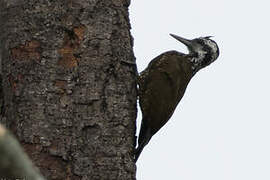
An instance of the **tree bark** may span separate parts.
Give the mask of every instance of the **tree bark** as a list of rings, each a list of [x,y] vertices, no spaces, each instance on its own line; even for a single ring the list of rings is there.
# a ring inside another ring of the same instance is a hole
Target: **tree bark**
[[[3,96],[2,121],[17,137],[28,154],[44,176],[49,179],[70,180],[82,179],[87,180],[118,179],[135,179],[136,167],[133,158],[133,153],[135,138],[136,100],[136,80],[137,71],[132,48],[133,44],[130,29],[128,13],[129,0],[83,0],[69,1],[31,0],[27,1],[19,0],[0,0],[0,57],[2,61],[2,76]]]

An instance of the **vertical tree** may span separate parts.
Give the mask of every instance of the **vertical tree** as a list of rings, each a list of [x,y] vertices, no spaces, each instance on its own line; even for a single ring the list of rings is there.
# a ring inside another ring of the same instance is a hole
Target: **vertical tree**
[[[91,180],[98,179],[135,179],[135,165],[133,159],[133,152],[135,137],[136,101],[136,66],[132,48],[132,38],[130,34],[130,27],[128,13],[129,0],[80,0],[72,1],[30,0],[26,1],[20,0],[0,0],[0,57],[2,61],[2,81],[4,105],[1,112],[4,117],[2,121],[17,137],[33,161],[40,169],[43,175],[49,179]]]

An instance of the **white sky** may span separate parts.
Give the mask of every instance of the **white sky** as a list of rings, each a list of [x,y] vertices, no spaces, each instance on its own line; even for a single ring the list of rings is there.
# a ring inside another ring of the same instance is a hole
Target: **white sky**
[[[139,71],[142,71],[153,58],[162,53],[169,50],[176,50],[187,53],[185,46],[169,36],[170,32],[190,39],[202,36],[213,35],[221,51],[218,60],[206,68],[198,72],[190,83],[184,96],[171,119],[152,139],[142,153],[137,163],[137,180],[144,180],[270,180],[270,174],[270,91],[269,78],[270,60],[269,56],[270,50],[270,1],[264,0],[251,1],[247,0],[206,0],[202,1],[196,0],[133,0],[130,9],[130,15],[132,26],[132,32],[135,42],[134,49]]]

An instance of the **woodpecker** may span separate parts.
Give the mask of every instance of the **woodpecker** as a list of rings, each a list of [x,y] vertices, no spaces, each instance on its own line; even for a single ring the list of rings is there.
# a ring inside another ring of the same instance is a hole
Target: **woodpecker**
[[[191,40],[172,34],[169,34],[174,38],[187,46],[189,53],[187,54],[175,51],[169,51],[162,54],[153,59],[145,70],[141,72],[138,79],[139,91],[139,102],[142,113],[142,120],[138,142],[138,146],[135,151],[135,163],[143,149],[148,143],[153,135],[161,128],[162,128],[172,115],[174,111],[184,94],[187,86],[193,76],[201,69],[209,65],[217,59],[219,55],[219,49],[217,43],[211,39],[211,36],[195,38]]]

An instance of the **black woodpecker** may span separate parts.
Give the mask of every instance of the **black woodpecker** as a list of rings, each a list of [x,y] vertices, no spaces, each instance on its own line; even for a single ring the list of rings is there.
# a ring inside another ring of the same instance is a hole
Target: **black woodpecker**
[[[135,151],[135,162],[137,160],[144,147],[147,145],[153,135],[161,128],[162,128],[172,115],[177,105],[180,101],[184,94],[187,86],[193,76],[201,69],[209,65],[216,60],[219,55],[219,49],[215,41],[211,40],[211,36],[206,37],[202,37],[190,40],[184,38],[173,34],[169,34],[174,38],[187,46],[189,53],[187,54],[175,51],[169,51],[164,53],[153,59],[145,70],[141,72],[138,80],[139,88],[139,102],[142,113],[142,122],[139,135],[138,146]]]

